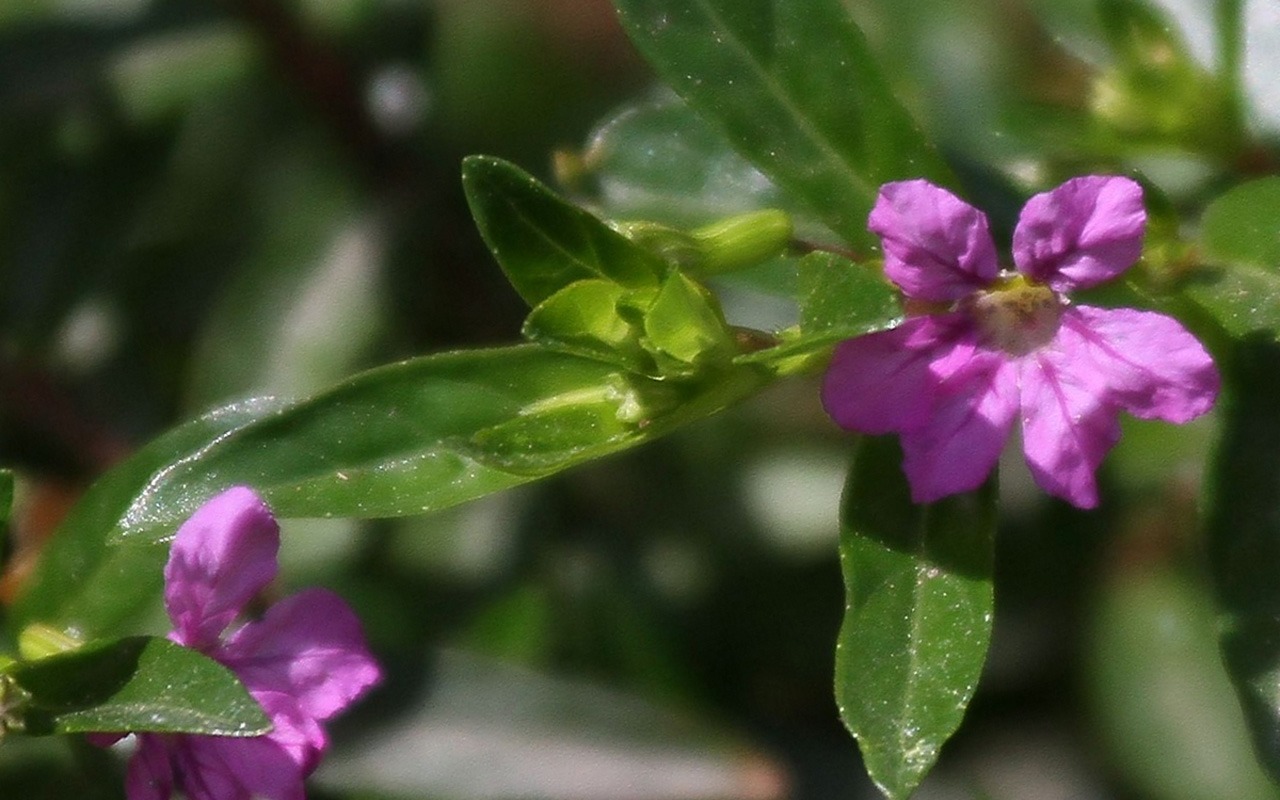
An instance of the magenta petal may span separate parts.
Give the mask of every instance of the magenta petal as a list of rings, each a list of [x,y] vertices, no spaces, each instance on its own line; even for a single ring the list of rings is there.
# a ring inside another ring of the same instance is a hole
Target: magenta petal
[[[289,756],[267,736],[246,738],[205,736],[186,736],[182,738],[177,760],[179,786],[190,800],[305,800],[303,777]]]
[[[1094,508],[1098,501],[1095,473],[1104,457],[1119,439],[1118,409],[1107,401],[1106,379],[1093,366],[1081,342],[1065,324],[1053,344],[1024,359],[1021,364],[1022,403],[1024,451],[1034,479],[1042,489],[1081,508]]]
[[[321,589],[309,589],[293,595],[272,606],[261,621],[246,625],[229,638],[219,659],[235,672],[251,692],[261,690],[274,691],[294,698],[301,709],[315,719],[324,720],[346,707],[380,679],[380,670],[367,648],[359,620],[343,600],[334,593]]]
[[[302,776],[307,776],[316,768],[328,747],[328,738],[321,724],[301,707],[296,698],[278,691],[259,689],[252,692],[252,696],[260,704],[272,723],[272,729],[266,736],[288,755]]]
[[[1002,355],[988,350],[977,350],[945,377],[935,390],[935,404],[932,417],[925,426],[903,432],[904,469],[910,483],[912,498],[917,503],[933,502],[946,496],[975,489],[985,481],[998,460],[1018,409],[1017,369]]]
[[[929,419],[932,407],[932,389],[938,380],[931,370],[932,362],[947,355],[960,342],[974,337],[972,324],[961,314],[941,314],[910,318],[894,329],[864,335],[838,344],[824,378],[822,393],[823,404],[829,415],[844,428],[868,434],[885,434],[919,426]]]
[[[1214,405],[1220,386],[1220,376],[1211,358],[1200,342],[1175,320],[1158,313],[1126,309],[1104,309],[1082,306],[1069,309],[1062,323],[1080,337],[1080,347],[1086,351],[1094,366],[1104,377],[1111,401],[1138,417],[1146,419],[1158,418],[1175,423],[1184,423],[1205,413]]]
[[[1060,292],[1090,287],[1115,277],[1132,265],[1141,254],[1146,218],[1141,186],[1128,178],[1112,176],[1086,176],[1067,181],[1051,191],[1035,195],[1024,205],[1013,238],[1014,261],[1022,273]]]
[[[881,189],[868,221],[869,229],[880,236],[885,257],[885,274],[910,297],[932,301],[956,300],[994,281],[998,271],[998,261],[984,214],[947,191],[924,180],[912,180],[885,184]]]
[[[140,734],[136,736],[137,749],[131,757],[126,772],[125,787],[128,800],[169,800],[174,790],[174,780],[171,757],[171,743],[177,738],[158,735]]]
[[[268,508],[254,492],[244,487],[234,487],[208,500],[178,529],[165,570],[165,604],[175,629],[172,638],[179,643],[207,652],[216,649],[220,634],[254,596],[274,578],[277,568],[276,558],[279,542],[278,528]]]

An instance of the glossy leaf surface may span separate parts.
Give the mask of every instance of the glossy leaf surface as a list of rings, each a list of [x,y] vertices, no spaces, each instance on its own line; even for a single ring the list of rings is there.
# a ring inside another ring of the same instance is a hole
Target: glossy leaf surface
[[[163,581],[161,571],[169,549],[161,542],[125,547],[107,547],[107,537],[150,482],[170,464],[198,458],[200,453],[229,434],[284,407],[283,403],[263,399],[228,405],[182,425],[160,437],[100,479],[84,495],[45,546],[35,572],[14,606],[12,623],[17,626],[36,621],[65,621],[87,635],[109,635],[111,622],[128,617],[158,594]]]
[[[798,263],[800,285],[798,295],[801,317],[799,328],[786,334],[779,346],[741,357],[740,361],[778,362],[796,356],[810,354],[849,338],[893,327],[902,321],[903,315],[898,292],[870,265],[855,263],[839,255],[820,252],[807,255]]]
[[[839,0],[815,0],[803,3],[782,0],[617,0],[616,5],[629,35],[661,75],[695,109],[716,125],[739,152],[847,241],[870,244],[865,222],[879,186],[886,181],[923,176],[944,184],[950,181],[948,170],[893,95],[862,34]]]
[[[500,159],[473,155],[463,163],[463,183],[478,229],[514,287],[532,307],[573,282],[600,277],[632,288],[656,285],[667,267],[660,257],[636,245],[591,214],[567,202],[518,167]]]
[[[1184,291],[1191,299],[1210,313],[1229,333],[1238,336],[1261,330],[1280,331],[1280,178],[1265,178],[1236,187],[1208,205],[1202,220],[1200,242],[1205,266],[1188,279]]]
[[[398,516],[437,510],[492,493],[646,441],[749,395],[769,380],[765,372],[745,367],[677,385],[630,375],[609,364],[531,345],[502,349],[459,352],[415,359],[369,371],[311,399],[282,409],[252,408],[224,410],[177,430],[107,477],[75,511],[20,610],[23,618],[76,626],[86,634],[106,634],[157,582],[165,550],[157,545],[206,499],[232,485],[249,485],[260,493],[279,517]]]
[[[161,732],[253,737],[270,731],[271,725],[265,714],[230,670],[204,655],[159,637],[133,637],[89,645],[82,649],[23,664],[11,672],[17,684],[31,695],[25,711],[26,732],[36,734],[92,732]]]
[[[993,612],[992,568],[996,496],[994,478],[978,491],[927,505],[912,504],[895,438],[864,438],[859,444],[842,503],[840,554],[846,589],[846,609],[836,652],[836,695],[842,720],[857,739],[871,777],[890,800],[909,797],[938,758],[940,748],[958,727],[977,684],[989,643]]]
[[[637,307],[629,316],[624,308],[635,302],[634,294],[619,284],[602,279],[587,279],[570,284],[544,300],[531,311],[523,326],[524,337],[551,348],[602,360],[636,372],[651,373],[656,370],[651,358],[638,343],[644,332],[639,320],[644,311]]]

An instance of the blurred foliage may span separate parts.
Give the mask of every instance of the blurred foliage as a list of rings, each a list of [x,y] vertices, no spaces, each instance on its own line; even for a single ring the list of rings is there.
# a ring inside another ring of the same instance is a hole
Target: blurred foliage
[[[15,622],[51,618],[105,631],[125,620],[147,633],[166,532],[219,480],[254,480],[288,516],[438,512],[381,521],[287,520],[284,584],[329,584],[353,601],[390,670],[388,684],[342,726],[313,796],[332,799],[442,797],[874,797],[830,693],[844,598],[839,554],[884,546],[838,510],[850,446],[821,413],[812,382],[780,383],[730,411],[609,459],[457,507],[452,504],[648,440],[754,392],[775,375],[814,369],[832,341],[896,323],[900,309],[875,269],[864,217],[879,181],[909,169],[960,185],[1007,238],[1024,196],[1084,170],[1140,172],[1166,207],[1165,250],[1126,291],[1181,313],[1235,369],[1231,411],[1203,535],[1195,503],[1215,431],[1132,424],[1103,472],[1107,509],[1089,516],[1041,498],[1018,463],[1002,469],[991,652],[974,694],[986,626],[949,632],[968,660],[952,671],[973,697],[967,718],[918,796],[1151,798],[1272,797],[1215,654],[1214,600],[1228,610],[1227,665],[1247,674],[1245,718],[1271,725],[1274,654],[1239,646],[1239,631],[1274,625],[1274,347],[1229,339],[1276,330],[1276,185],[1280,35],[1262,0],[1209,3],[1070,0],[867,0],[839,3],[631,0],[617,3],[640,49],[680,94],[658,88],[605,0],[174,0],[10,0],[0,10],[0,459],[18,475],[0,590],[10,648]],[[637,221],[685,231],[765,208],[791,213],[796,247],[701,289],[695,267],[650,253]],[[11,737],[0,746],[0,797],[121,797],[118,759],[81,742]],[[616,412],[635,372],[653,380],[645,399],[659,408],[672,384],[704,405],[632,424]],[[312,459],[290,474],[263,447],[284,408],[319,409],[292,445]],[[546,212],[510,241],[487,224],[514,195]],[[547,250],[623,253],[602,264],[521,273]],[[992,584],[968,574],[934,576],[976,593],[980,618]],[[456,418],[421,391],[449,371]],[[1204,545],[1214,557],[1211,590],[1186,561]],[[892,661],[867,667],[879,681],[917,678]],[[554,452],[528,448],[548,426],[566,435]],[[447,452],[449,481],[414,470]],[[65,517],[90,481],[117,464],[120,468]],[[415,413],[397,420],[379,413],[389,397]],[[107,550],[103,530],[145,541]],[[348,442],[351,465],[328,461],[334,443]],[[719,36],[739,45],[704,53],[699,44]],[[668,321],[697,316],[696,336]],[[860,686],[839,684],[846,708]],[[539,346],[512,347],[523,329]]]

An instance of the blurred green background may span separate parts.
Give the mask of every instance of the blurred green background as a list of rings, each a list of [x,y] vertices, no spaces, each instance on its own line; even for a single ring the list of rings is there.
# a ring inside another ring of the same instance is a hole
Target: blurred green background
[[[19,470],[19,510],[0,590],[12,598],[44,536],[88,481],[160,431],[217,404],[252,395],[304,396],[362,368],[427,352],[516,341],[524,309],[474,231],[457,176],[461,156],[481,151],[512,159],[610,217],[644,214],[643,177],[723,200],[737,163],[684,172],[677,152],[642,148],[643,133],[592,133],[636,101],[670,103],[623,35],[606,0],[5,0],[0,3],[0,462]],[[843,605],[835,520],[850,440],[821,413],[814,381],[793,381],[746,405],[637,451],[442,514],[394,521],[287,522],[282,592],[303,584],[332,585],[357,606],[390,680],[337,730],[338,745],[314,782],[317,798],[874,798],[832,701],[832,649]],[[1017,456],[1003,470],[994,649],[969,716],[920,798],[1268,798],[1280,796],[1255,767],[1217,652],[1207,587],[1194,564],[1197,491],[1215,429],[1212,418],[1186,428],[1132,424],[1105,468],[1106,510],[1086,515],[1039,497]],[[1184,208],[1230,175],[1261,171],[1214,88],[1210,2],[1153,5],[1174,65],[1141,70],[1151,42],[1116,40],[1097,4],[1080,0],[867,0],[848,3],[911,107],[1006,235],[1028,186],[1095,168],[1142,167]],[[110,755],[72,744],[12,740],[0,747],[0,797],[122,797],[121,789],[87,779]],[[790,305],[750,279],[721,286],[729,317],[787,316]],[[1273,136],[1263,80],[1247,122],[1261,141]],[[688,222],[715,218],[717,205],[691,202]],[[1245,75],[1265,74],[1270,62],[1258,56]]]

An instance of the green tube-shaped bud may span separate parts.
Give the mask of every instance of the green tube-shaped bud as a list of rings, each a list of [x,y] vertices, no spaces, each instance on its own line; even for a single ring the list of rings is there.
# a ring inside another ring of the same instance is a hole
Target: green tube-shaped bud
[[[41,659],[79,648],[84,643],[75,636],[42,623],[34,623],[21,630],[18,639],[18,648],[21,658],[28,661]]]
[[[697,242],[702,256],[698,265],[698,272],[707,275],[729,272],[763,262],[785,251],[794,233],[792,220],[787,213],[774,209],[765,209],[724,219],[693,231],[690,236]]]

